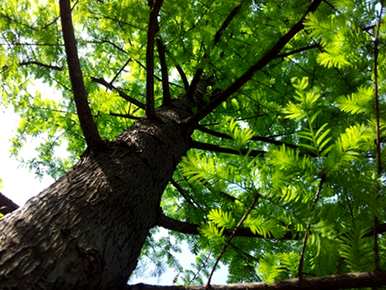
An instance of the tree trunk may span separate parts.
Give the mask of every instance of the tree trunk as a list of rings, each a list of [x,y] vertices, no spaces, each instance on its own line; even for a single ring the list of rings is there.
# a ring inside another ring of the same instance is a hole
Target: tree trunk
[[[77,165],[68,173],[27,203],[24,207],[5,217],[0,224],[0,289],[109,289],[122,287],[135,267],[142,247],[150,228],[157,222],[161,196],[179,160],[189,148],[191,131],[184,127],[180,121],[185,116],[176,110],[164,109],[158,113],[157,121],[142,120],[120,136],[116,141],[107,144],[102,152],[86,152]]]

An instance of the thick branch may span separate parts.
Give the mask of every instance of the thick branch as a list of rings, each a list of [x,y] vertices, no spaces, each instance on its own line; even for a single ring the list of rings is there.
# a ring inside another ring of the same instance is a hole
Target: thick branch
[[[72,88],[78,116],[81,128],[87,144],[90,148],[97,148],[102,146],[103,142],[100,137],[95,123],[92,117],[91,111],[87,99],[87,92],[84,83],[77,50],[71,14],[70,0],[60,0],[60,14],[62,29],[67,61]]]
[[[203,150],[206,150],[219,153],[224,153],[237,155],[244,156],[242,155],[247,155],[252,157],[261,156],[265,154],[266,152],[261,150],[249,149],[242,148],[240,149],[236,149],[224,147],[222,147],[218,145],[200,142],[198,141],[192,141],[192,144],[191,148]]]
[[[203,72],[203,70],[200,66],[196,71],[190,84],[186,95],[189,100],[193,102],[194,102],[194,97],[193,97],[197,88],[199,82],[200,82]]]
[[[191,235],[198,235],[200,225],[187,222],[179,221],[175,219],[168,217],[161,213],[158,223],[158,225],[167,229],[178,232]],[[243,237],[260,238],[264,239],[287,240],[299,240],[304,233],[305,232],[288,231],[280,238],[276,238],[271,235],[264,236],[257,234],[253,233],[247,228],[239,228],[237,231],[236,236]],[[375,230],[376,234],[381,234],[386,232],[386,224],[378,224]],[[372,237],[374,232],[371,228],[365,235],[365,237]],[[231,233],[225,229],[224,235],[228,235]]]
[[[282,290],[305,289],[337,289],[360,288],[374,287],[386,285],[386,272],[354,272],[343,274],[320,277],[304,278],[300,281],[297,279],[291,279],[282,281],[274,284],[258,283],[231,284],[227,285],[211,285],[210,288],[214,290]],[[207,290],[206,286],[163,286],[157,285],[138,284],[134,285],[128,285],[123,289],[130,290]]]
[[[151,10],[150,12],[148,28],[147,37],[146,63],[146,113],[148,118],[153,118],[155,114],[154,105],[154,43],[155,35],[157,31],[157,19],[163,0],[149,0]]]
[[[169,83],[168,74],[168,69],[166,59],[165,47],[160,37],[158,37],[156,41],[158,53],[161,69],[162,82],[163,100],[163,105],[167,105],[171,103],[171,99]]]
[[[161,214],[159,218],[158,225],[166,229],[186,234],[193,235],[199,235],[199,229],[200,225],[187,222],[178,221],[178,220],[168,217],[163,214]],[[275,238],[271,235],[264,236],[251,232],[250,229],[241,227],[236,230],[235,235],[237,237],[247,237],[264,239],[277,240],[298,240],[301,233],[287,231],[281,238]],[[232,231],[226,230],[222,233],[226,236],[230,236]]]
[[[0,213],[4,215],[8,213],[12,212],[18,208],[19,208],[19,206],[11,200],[5,196],[0,192]]]
[[[145,105],[139,101],[132,97],[131,97],[128,95],[121,89],[114,86],[113,85],[102,78],[98,78],[92,77],[91,80],[104,86],[110,90],[116,91],[119,95],[121,97],[127,101],[133,104],[142,109],[145,109]]]
[[[239,12],[240,12],[242,3],[240,3],[234,7],[227,16],[223,23],[222,24],[219,29],[216,33],[214,39],[214,45],[217,45],[221,38],[221,37],[226,29],[230,24],[231,22]]]
[[[322,1],[323,0],[314,0],[308,8],[306,12],[300,20],[284,35],[254,64],[243,74],[234,82],[225,89],[217,93],[213,96],[211,101],[205,108],[200,110],[196,115],[193,122],[196,122],[200,120],[210,113],[215,109],[223,102],[227,100],[230,96],[236,92],[250,80],[255,74],[255,73],[263,68],[270,62],[277,57],[283,47],[300,31],[304,28],[303,22],[307,15],[312,12],[315,11]]]

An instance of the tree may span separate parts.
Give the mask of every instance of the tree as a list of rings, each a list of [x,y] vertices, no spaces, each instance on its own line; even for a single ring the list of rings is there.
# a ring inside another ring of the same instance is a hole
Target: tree
[[[0,14],[2,85],[3,103],[21,115],[19,129],[13,141],[15,156],[31,137],[45,138],[36,148],[37,157],[26,162],[39,174],[49,173],[58,180],[20,209],[4,217],[0,224],[0,289],[154,289],[158,286],[145,285],[125,286],[140,256],[157,257],[159,264],[166,263],[182,272],[175,281],[186,284],[204,283],[211,288],[211,276],[220,261],[229,266],[229,282],[274,282],[294,278],[275,284],[228,285],[224,288],[287,289],[377,287],[386,285],[385,258],[385,182],[384,174],[385,70],[383,1],[324,0],[264,1],[150,1],[121,0],[75,1],[59,0],[59,5],[53,1],[2,1]],[[198,258],[196,271],[183,271],[171,254],[175,246],[169,239],[155,240],[150,232],[156,226],[165,227],[179,241],[186,241]],[[57,146],[66,146],[70,155],[64,159],[55,154]],[[49,86],[61,96],[42,96]],[[32,86],[42,84],[42,92]],[[11,204],[5,199],[4,208]]]

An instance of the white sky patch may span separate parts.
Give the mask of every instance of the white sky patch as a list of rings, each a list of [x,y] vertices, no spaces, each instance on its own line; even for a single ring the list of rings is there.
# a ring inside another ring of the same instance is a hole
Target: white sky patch
[[[173,269],[167,269],[159,276],[152,276],[151,273],[154,269],[147,268],[146,271],[141,273],[137,268],[134,275],[129,279],[128,284],[145,283],[157,285],[172,285],[177,283],[175,281],[177,277],[182,278],[183,274],[178,272]],[[196,262],[195,256],[190,250],[187,242],[183,242],[180,244],[181,252],[172,252],[172,254],[179,262],[183,269],[196,271],[193,267]],[[228,276],[228,270],[226,266],[220,262],[211,280],[211,284],[225,284]],[[169,231],[162,228],[160,228],[159,232],[155,234],[155,239],[160,239],[164,236],[169,235]],[[176,241],[174,237],[171,237],[171,241],[175,244],[176,243],[181,243],[180,241]],[[208,258],[213,262],[217,257],[212,255]],[[206,270],[212,270],[206,268]],[[205,279],[203,283],[206,283]]]
[[[45,99],[55,100],[59,104],[62,97],[62,96],[60,91],[52,87],[51,87],[42,81],[42,80],[37,79],[32,82],[34,83],[29,84],[27,88],[28,93],[32,96],[36,96],[34,95],[39,94]]]
[[[1,188],[1,192],[19,205],[23,205],[28,199],[37,194],[53,182],[53,179],[49,177],[44,177],[41,179],[37,179],[35,175],[16,160],[10,157],[10,138],[14,136],[19,122],[19,118],[15,113],[8,109],[6,110],[2,108],[0,111],[0,177],[3,182],[3,187]]]
[[[248,123],[245,121],[241,120],[237,120],[237,124],[239,125],[241,129],[248,129],[250,128]]]
[[[10,139],[15,136],[20,117],[9,108],[0,108],[0,177],[3,182],[3,187],[0,188],[1,192],[16,203],[21,206],[29,199],[34,196],[54,182],[53,178],[46,176],[39,178],[32,172],[13,157],[12,158],[10,152],[11,144]],[[50,87],[41,80],[35,80],[28,86],[27,90],[31,97],[37,94],[41,94],[43,98],[54,100],[59,102],[61,98],[61,92],[55,89]],[[19,155],[26,160],[36,156],[35,148],[38,140],[26,139],[30,140],[24,144]],[[68,156],[64,146],[58,149],[64,157]]]

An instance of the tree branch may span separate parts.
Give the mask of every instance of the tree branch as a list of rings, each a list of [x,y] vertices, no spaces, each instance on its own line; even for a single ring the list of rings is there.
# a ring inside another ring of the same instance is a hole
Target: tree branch
[[[132,60],[130,57],[118,71],[112,79],[111,78],[110,84],[113,84],[114,82],[122,72],[125,68],[131,61]]]
[[[383,9],[384,9],[383,5],[383,1],[381,1],[381,5],[380,10],[378,17],[378,22],[375,29],[375,33],[373,45],[374,45],[374,54],[373,52],[374,64],[373,70],[374,78],[374,107],[376,122],[376,155],[377,173],[379,177],[383,170],[382,166],[381,155],[381,136],[380,113],[379,89],[378,80],[378,66],[379,46],[380,38],[379,40],[380,28],[382,19]]]
[[[290,148],[296,149],[300,148],[296,145],[278,140],[273,139],[269,137],[255,135],[250,139],[253,141],[259,141],[263,142],[280,146],[284,145]],[[197,130],[215,137],[221,138],[229,140],[233,140],[232,136],[222,132],[216,131],[201,125],[198,125],[196,128]]]
[[[277,55],[277,58],[283,58],[299,53],[309,50],[317,48],[321,47],[320,46],[317,42],[316,44],[313,44],[303,47],[289,51],[285,52],[282,53]]]
[[[167,105],[171,103],[171,97],[169,84],[168,73],[168,69],[166,59],[165,47],[159,35],[156,40],[156,42],[158,53],[161,69],[162,82],[163,100],[163,105]]]
[[[344,274],[319,277],[304,278],[300,281],[299,279],[290,279],[281,281],[273,284],[261,283],[247,283],[239,284],[217,285],[211,285],[210,288],[214,290],[282,290],[305,289],[334,289],[363,288],[381,286],[386,285],[386,272],[353,272]],[[150,285],[141,283],[141,284],[123,286],[125,290],[207,290],[206,286],[172,286]]]
[[[200,234],[199,229],[200,225],[187,222],[179,221],[175,219],[168,217],[162,213],[161,214],[158,221],[158,225],[166,229],[179,232],[180,233],[192,235],[196,235]],[[293,232],[289,231],[284,234],[281,238],[276,238],[269,234],[269,235],[265,236],[253,233],[250,229],[241,227],[236,230],[235,235],[237,237],[246,237],[263,239],[276,240],[298,240],[302,233],[300,232]],[[223,231],[224,236],[230,236],[232,231],[227,230]]]
[[[311,228],[311,222],[309,221],[305,232],[303,242],[301,254],[299,261],[298,268],[298,275],[299,281],[303,279],[304,262],[307,244]],[[322,189],[325,182],[326,175],[322,172],[321,174],[320,172],[320,178],[318,187],[313,201],[311,206],[310,213],[314,213],[315,207],[317,203],[319,200]]]
[[[204,180],[201,180],[200,183],[201,183],[211,192],[215,191],[217,193],[225,200],[229,202],[233,202],[240,201],[239,199],[228,193],[222,190],[216,191],[218,190],[214,190],[212,185],[208,181]]]
[[[149,17],[149,20],[147,36],[146,62],[146,114],[148,118],[154,118],[155,114],[154,103],[154,43],[155,35],[157,32],[157,18],[161,7],[164,0],[149,0],[149,4],[151,9]]]
[[[116,44],[110,41],[105,39],[100,39],[102,40],[88,41],[88,43],[96,43],[107,44],[113,47],[117,50],[127,55],[129,55],[128,51],[124,50],[123,48]],[[130,58],[133,62],[134,60],[139,66],[145,70],[146,70],[146,66],[137,59],[136,59],[132,57]],[[178,84],[173,82],[169,82],[169,85],[172,85],[176,87],[182,88],[182,86]],[[162,82],[162,78],[161,78],[155,74],[153,74],[153,77],[157,80]]]
[[[28,60],[30,61],[23,61],[18,64],[21,66],[35,65],[49,69],[54,70],[60,71],[63,70],[63,67],[49,64],[47,64],[32,60]]]
[[[110,112],[109,115],[115,117],[119,117],[129,119],[135,120],[139,120],[143,118],[141,117],[136,116],[129,114],[125,114]]]
[[[143,103],[128,95],[121,89],[114,86],[113,85],[102,78],[99,78],[91,77],[91,80],[104,86],[110,90],[116,91],[119,95],[121,97],[127,101],[133,104],[142,109],[145,109],[145,105]]]
[[[379,45],[379,40],[380,28],[381,24],[384,5],[383,1],[380,1],[381,5],[378,17],[377,25],[375,29],[375,34],[373,43],[374,45],[374,51],[373,55],[374,61],[374,66],[373,70],[374,78],[374,107],[376,122],[376,145],[375,147],[376,159],[377,185],[377,196],[380,196],[380,185],[383,168],[382,163],[381,156],[381,137],[380,114],[379,89],[378,82],[378,67]],[[374,230],[373,241],[374,263],[374,271],[381,271],[380,260],[380,256],[378,236]],[[379,222],[378,218],[377,213],[374,213],[374,229],[378,226]]]
[[[200,225],[188,222],[181,221],[168,217],[162,213],[159,218],[158,225],[166,229],[179,232],[185,234],[196,235],[200,234],[199,229]],[[270,234],[266,236],[261,235],[253,233],[247,228],[239,228],[236,233],[236,236],[274,240],[300,240],[304,233],[304,232],[289,231],[285,232],[283,236],[279,238],[276,238]],[[386,224],[378,224],[374,232],[374,228],[369,230],[364,236],[367,237],[372,237],[374,233],[381,234],[386,232]],[[227,230],[222,233],[226,236],[231,233]]]
[[[187,92],[189,88],[189,83],[185,73],[181,66],[178,64],[175,65],[175,66],[183,82],[186,93]]]
[[[266,152],[261,150],[250,149],[240,148],[242,149],[237,149],[222,147],[218,145],[206,143],[201,142],[193,140],[191,148],[210,151],[220,153],[222,153],[231,154],[243,156],[241,155],[247,155],[252,157],[261,156],[265,154],[266,154]]]
[[[240,228],[249,215],[256,205],[257,202],[260,196],[260,194],[256,192],[253,200],[249,207],[247,208],[235,227],[232,229],[231,233],[225,242],[220,253],[217,258],[209,275],[208,280],[206,286],[206,288],[210,288],[211,282],[211,280],[216,269],[221,259],[224,255],[227,249],[230,245],[233,239],[236,235],[237,230]]]
[[[316,10],[322,1],[323,0],[314,0],[308,8],[306,12],[300,20],[284,35],[265,53],[262,56],[262,57],[234,82],[225,89],[217,93],[212,96],[211,101],[206,107],[197,112],[196,116],[192,120],[193,123],[196,123],[210,113],[215,109],[223,102],[227,100],[230,96],[236,92],[250,80],[254,76],[256,72],[260,70],[264,67],[271,61],[276,58],[283,47],[300,31],[304,28],[304,20],[308,14]]]
[[[232,9],[216,33],[214,37],[214,45],[217,45],[221,39],[221,37],[231,22],[240,11],[241,10],[242,2],[244,1],[242,1]]]
[[[62,29],[67,61],[71,83],[78,116],[81,128],[87,144],[89,147],[94,149],[103,146],[103,142],[99,134],[95,123],[92,117],[91,109],[90,109],[87,98],[87,92],[84,83],[77,50],[71,14],[70,0],[59,0],[60,8],[60,14]]]
[[[186,96],[190,101],[194,102],[194,97],[193,97],[196,91],[197,86],[201,79],[203,72],[203,68],[199,67],[196,71],[191,82],[187,91]]]
[[[213,41],[213,47],[215,47],[219,42],[224,32],[231,22],[239,12],[241,10],[242,2],[241,2],[233,8],[227,16],[216,33],[215,34]],[[191,100],[193,100],[193,97],[196,91],[198,83],[200,82],[203,72],[203,68],[199,67],[196,71],[194,75],[191,83],[187,92],[187,97]],[[208,59],[209,55],[209,50],[207,50],[203,57],[204,62]]]
[[[4,215],[8,213],[10,213],[19,208],[19,206],[10,199],[5,196],[0,192],[0,213]]]
[[[199,203],[196,202],[189,194],[185,189],[172,178],[170,181],[170,182],[177,190],[186,201],[194,208],[198,208],[203,211],[205,211],[204,210]]]

